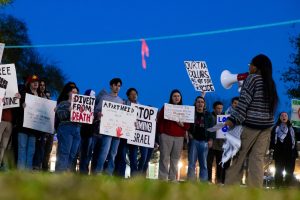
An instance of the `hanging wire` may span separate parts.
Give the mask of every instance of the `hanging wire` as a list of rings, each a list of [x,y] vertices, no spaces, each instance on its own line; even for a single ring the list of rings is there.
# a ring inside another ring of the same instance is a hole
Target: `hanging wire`
[[[300,23],[300,19],[295,19],[297,20],[293,20],[271,23],[258,25],[248,26],[233,28],[223,29],[211,31],[184,34],[172,35],[162,36],[143,38],[144,39],[148,41],[163,40],[171,39],[186,38],[202,36],[207,35],[211,35],[232,32],[243,31],[248,30],[252,30],[266,28],[281,26],[293,24]],[[142,40],[139,38],[135,38],[135,39],[113,40],[106,41],[84,42],[65,43],[49,44],[26,45],[11,45],[5,46],[6,49],[25,48],[41,48],[62,47],[84,46],[104,45],[113,44],[131,43],[135,42],[139,42]]]

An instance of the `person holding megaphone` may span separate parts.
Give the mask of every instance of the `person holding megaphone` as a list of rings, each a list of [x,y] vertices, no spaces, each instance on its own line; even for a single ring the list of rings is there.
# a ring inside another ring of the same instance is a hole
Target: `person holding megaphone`
[[[233,158],[232,165],[227,169],[226,174],[225,185],[239,184],[242,177],[243,165],[247,155],[249,156],[248,176],[246,182],[247,185],[251,187],[263,187],[263,178],[264,172],[263,168],[264,164],[264,156],[269,146],[272,126],[274,125],[274,115],[278,102],[278,97],[276,87],[272,75],[272,64],[270,59],[266,55],[260,54],[253,58],[249,66],[249,74],[244,82],[240,93],[239,102],[236,108],[232,110],[231,115],[224,124],[230,128],[232,128],[236,125],[242,124],[243,128],[241,135],[241,147],[237,155]]]

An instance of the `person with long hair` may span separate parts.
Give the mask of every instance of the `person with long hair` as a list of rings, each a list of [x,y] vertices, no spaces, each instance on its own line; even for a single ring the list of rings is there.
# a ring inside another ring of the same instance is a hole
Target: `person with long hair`
[[[178,162],[180,158],[183,147],[184,137],[186,133],[190,126],[188,123],[184,123],[179,121],[177,122],[164,119],[164,108],[163,106],[159,113],[158,120],[158,129],[160,134],[159,145],[160,150],[159,171],[159,179],[164,180],[176,181],[176,177],[178,170]],[[183,104],[181,92],[175,88],[170,95],[169,104],[179,105]]]
[[[53,135],[54,133],[51,134],[43,132],[39,132],[39,134],[36,139],[36,145],[34,157],[33,162],[33,169],[37,170],[41,170],[48,171],[49,167],[48,162],[49,164],[50,154],[52,149],[53,141]],[[47,89],[46,85],[46,81],[40,78],[39,82],[38,93],[41,98],[50,99],[50,93]]]
[[[264,157],[269,146],[272,126],[274,125],[274,115],[278,102],[278,97],[275,83],[272,77],[272,65],[271,60],[266,56],[261,54],[254,57],[249,65],[249,74],[242,87],[237,107],[232,110],[231,115],[224,124],[231,128],[240,123],[243,127],[241,135],[241,146],[237,155],[233,158],[232,165],[227,169],[226,173],[225,184],[229,185],[234,184],[239,184],[242,177],[243,165],[247,155],[249,156],[248,176],[246,182],[247,185],[251,187],[262,187],[263,183],[264,168]]]
[[[203,96],[198,96],[195,100],[194,107],[195,105],[195,120],[194,124],[191,124],[189,131],[189,138],[188,161],[188,179],[192,181],[196,179],[195,173],[196,163],[198,159],[200,171],[199,172],[199,181],[207,181],[208,179],[207,157],[208,153],[208,148],[212,147],[213,138],[213,134],[207,131],[207,129],[213,126],[213,119],[211,114],[206,109],[205,100]]]
[[[288,112],[281,112],[275,125],[272,130],[270,148],[272,153],[273,150],[273,157],[275,161],[275,183],[276,187],[285,186],[291,186],[293,179],[293,175],[295,167],[295,161],[298,156],[297,146],[297,142],[295,136],[295,132],[289,119]],[[283,179],[283,173],[284,169],[286,173],[284,181]]]
[[[57,101],[56,113],[56,117],[59,119],[59,123],[57,125],[57,136],[58,142],[57,153],[57,157],[55,169],[58,172],[71,171],[73,166],[76,161],[77,157],[76,156],[78,152],[81,138],[80,137],[80,123],[71,122],[70,119],[71,106],[72,94],[78,94],[79,90],[74,82],[68,82],[64,87]]]

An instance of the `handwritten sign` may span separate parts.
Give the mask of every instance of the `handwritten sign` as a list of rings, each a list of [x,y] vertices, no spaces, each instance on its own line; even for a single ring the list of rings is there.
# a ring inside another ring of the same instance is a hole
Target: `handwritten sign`
[[[136,107],[138,111],[137,110],[136,130],[135,129],[134,139],[131,139],[127,140],[127,143],[130,144],[147,147],[154,148],[155,141],[156,127],[156,121],[158,109],[156,108],[151,107],[138,104],[133,104],[133,103],[130,105]]]
[[[5,79],[8,83],[7,85],[6,94],[4,100],[3,109],[17,107],[19,107],[19,100],[16,96],[16,93],[18,93],[17,77],[16,74],[15,65],[13,64],[6,64],[4,65],[0,65],[0,77]]]
[[[95,98],[95,97],[88,96],[84,95],[73,94],[72,96],[71,107],[71,121],[74,122],[84,123],[91,124],[93,123],[94,116]]]
[[[296,99],[292,99],[292,107],[291,120],[292,126],[300,128],[300,100]]]
[[[26,105],[24,109],[24,116],[23,127],[29,128],[40,131],[52,134],[53,132],[54,134],[54,122],[55,112],[54,110],[56,106],[56,101],[50,100],[36,96],[26,93],[25,102]]]
[[[222,125],[224,128],[224,123],[225,123],[227,119],[230,115],[217,115],[217,125]],[[220,128],[222,129],[217,130],[216,134],[216,138],[223,139],[225,138],[225,135],[227,131],[227,129],[226,129]]]
[[[195,112],[195,108],[194,106],[178,105],[169,104],[165,103],[164,106],[164,119],[165,119],[178,122],[190,123],[194,123]]]
[[[100,134],[108,135],[127,139],[134,139],[135,128],[135,124],[137,117],[137,108],[133,106],[130,106],[112,102],[108,101],[103,101],[102,106],[102,115],[100,125]]]
[[[190,79],[196,91],[207,92],[214,92],[215,90],[214,86],[209,73],[208,68],[205,61],[184,61],[187,72]]]

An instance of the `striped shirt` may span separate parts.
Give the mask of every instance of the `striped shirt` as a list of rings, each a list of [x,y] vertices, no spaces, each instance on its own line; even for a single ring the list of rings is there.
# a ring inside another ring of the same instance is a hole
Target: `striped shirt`
[[[229,120],[236,124],[241,124],[250,128],[259,129],[265,129],[274,126],[274,115],[271,110],[269,100],[266,98],[264,98],[264,87],[263,80],[261,75],[255,74],[250,74],[244,82],[240,95],[239,100],[238,106],[234,109],[233,109]]]

